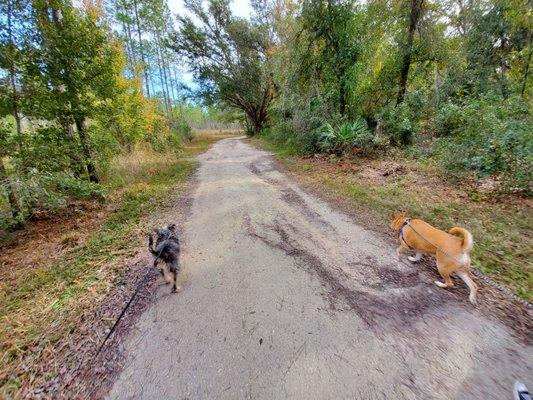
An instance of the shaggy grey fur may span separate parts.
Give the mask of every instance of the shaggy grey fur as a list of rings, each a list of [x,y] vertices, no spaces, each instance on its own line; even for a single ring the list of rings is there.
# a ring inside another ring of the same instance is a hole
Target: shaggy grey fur
[[[155,256],[153,267],[158,267],[159,261],[162,260],[171,275],[173,284],[172,291],[178,291],[176,283],[177,278],[180,268],[179,255],[180,257],[180,245],[176,230],[175,223],[162,228],[155,229],[152,234],[149,235],[149,242],[148,247],[150,252]],[[162,276],[166,278],[166,269],[159,267],[159,270]],[[155,248],[154,245],[154,237],[155,235]]]

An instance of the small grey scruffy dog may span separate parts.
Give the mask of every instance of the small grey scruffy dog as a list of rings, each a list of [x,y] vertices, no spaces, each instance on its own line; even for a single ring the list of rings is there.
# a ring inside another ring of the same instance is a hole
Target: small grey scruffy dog
[[[166,269],[159,267],[160,272],[167,282],[173,282],[172,290],[177,293],[182,289],[176,285],[177,275],[180,269],[179,257],[180,255],[180,245],[176,230],[175,223],[162,228],[155,229],[152,234],[149,235],[149,242],[148,247],[150,252],[155,256],[153,267],[157,267],[160,260],[164,261]],[[154,241],[153,234],[155,234],[155,248],[154,245]],[[167,275],[167,267],[169,276]]]

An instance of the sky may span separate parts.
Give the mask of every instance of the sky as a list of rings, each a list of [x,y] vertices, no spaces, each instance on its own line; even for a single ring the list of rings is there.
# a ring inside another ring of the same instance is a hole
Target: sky
[[[234,14],[238,16],[247,18],[251,13],[252,9],[251,8],[248,0],[233,0],[231,4],[231,8]],[[183,0],[167,0],[170,10],[175,14],[179,14],[183,13],[184,9]]]

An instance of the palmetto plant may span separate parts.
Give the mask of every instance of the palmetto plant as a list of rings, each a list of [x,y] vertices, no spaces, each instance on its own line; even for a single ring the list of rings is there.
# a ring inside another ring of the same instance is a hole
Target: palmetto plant
[[[335,130],[331,124],[327,123],[319,127],[319,144],[320,148],[324,151],[333,151],[336,144],[336,140],[337,138]]]
[[[352,123],[345,122],[336,128],[335,128],[329,124],[325,124],[319,128],[319,142],[321,149],[327,152],[345,154],[355,148],[367,149],[374,145],[374,136],[368,127],[365,120],[361,118],[358,118]]]

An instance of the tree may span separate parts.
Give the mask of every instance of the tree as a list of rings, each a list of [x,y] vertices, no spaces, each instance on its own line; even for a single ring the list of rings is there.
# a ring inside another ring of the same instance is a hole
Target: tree
[[[0,59],[0,67],[6,70],[8,75],[10,100],[10,110],[16,122],[16,126],[17,134],[20,135],[22,130],[21,125],[19,90],[17,86],[17,78],[21,55],[19,48],[15,42],[16,38],[21,36],[16,35],[17,24],[21,29],[28,17],[24,11],[24,6],[20,1],[12,0],[7,0],[0,5],[0,14],[6,15],[5,24],[0,23],[0,48],[2,49]]]
[[[24,62],[21,50],[25,36],[31,36],[29,26],[30,16],[23,3],[17,0],[7,0],[0,4],[0,14],[6,17],[0,18],[0,70],[6,71],[6,78],[0,78],[0,180],[6,191],[9,205],[13,220],[17,220],[21,212],[19,203],[12,179],[7,170],[5,160],[15,149],[15,144],[22,134],[21,96],[20,77],[20,71]],[[4,119],[7,115],[11,115],[15,121],[16,137],[11,134],[10,123]]]
[[[19,202],[16,193],[11,176],[9,175],[4,161],[5,157],[9,155],[13,148],[12,143],[12,138],[10,134],[11,129],[7,121],[0,119],[0,180],[1,184],[5,189],[9,206],[13,221],[18,223],[17,219],[21,213]],[[5,99],[0,98],[0,118],[4,117],[9,107],[5,107],[6,104]],[[4,86],[0,80],[0,89],[3,89]]]
[[[44,45],[36,51],[37,55],[29,69],[31,77],[30,81],[34,92],[40,94],[39,107],[32,111],[35,116],[62,121],[62,125],[66,127],[66,135],[74,139],[74,134],[71,130],[71,125],[75,124],[86,170],[91,181],[98,182],[99,178],[95,167],[90,140],[87,130],[87,120],[99,112],[94,103],[102,102],[112,94],[121,71],[120,55],[120,44],[110,39],[111,35],[97,15],[90,12],[83,14],[68,1],[36,1],[34,5],[38,19],[37,25]],[[55,91],[50,91],[48,87],[54,87]]]
[[[318,74],[323,83],[334,81],[335,90],[337,98],[333,100],[338,105],[338,111],[341,116],[345,116],[348,99],[349,71],[356,62],[360,53],[359,28],[357,20],[359,16],[357,7],[353,1],[342,2],[331,0],[307,0],[303,2],[300,20],[302,27],[296,38],[304,42],[299,45],[306,49],[301,56],[303,79],[310,79],[310,74]]]
[[[411,64],[411,60],[413,49],[414,35],[424,11],[424,0],[409,0],[409,5],[410,3],[406,40],[402,50],[402,58],[400,70],[399,88],[396,103],[397,105],[403,102],[406,90],[409,71]]]
[[[269,50],[272,42],[267,28],[258,23],[254,23],[232,16],[228,0],[209,0],[206,10],[200,0],[188,0],[186,6],[199,22],[198,26],[191,17],[183,16],[178,17],[178,30],[168,45],[186,60],[190,69],[194,71],[196,79],[200,86],[201,95],[207,103],[233,107],[244,112],[250,133],[257,134],[266,124],[268,115],[267,110],[274,96],[273,76],[269,70]]]

